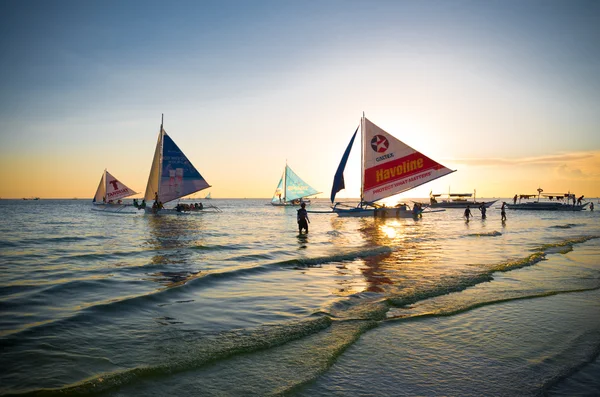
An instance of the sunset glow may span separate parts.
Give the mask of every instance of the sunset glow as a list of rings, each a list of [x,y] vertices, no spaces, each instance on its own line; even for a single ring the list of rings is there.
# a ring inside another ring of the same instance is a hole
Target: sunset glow
[[[478,1],[430,2],[380,1],[371,2],[339,1],[298,3],[270,1],[180,2],[61,2],[5,2],[1,18],[5,33],[0,38],[3,55],[0,112],[3,121],[0,150],[0,198],[91,198],[105,168],[137,192],[144,193],[162,113],[165,117],[165,128],[208,182],[213,197],[271,197],[286,163],[327,198],[340,158],[363,114],[389,133],[456,172],[405,193],[401,197],[428,197],[429,192],[476,192],[479,197],[507,197],[539,188],[600,197],[600,22],[600,3],[581,1],[564,2]],[[337,198],[360,196],[360,151],[357,139],[345,173],[346,188]]]

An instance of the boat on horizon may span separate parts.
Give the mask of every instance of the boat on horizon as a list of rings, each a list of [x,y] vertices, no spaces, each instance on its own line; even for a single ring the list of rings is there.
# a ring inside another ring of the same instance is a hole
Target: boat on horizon
[[[271,201],[271,205],[276,206],[298,206],[302,204],[310,205],[310,200],[306,197],[318,194],[319,192],[299,177],[286,163],[282,176],[278,184]]]
[[[416,202],[411,210],[407,204],[401,203],[393,207],[389,207],[376,203],[380,200],[404,192],[451,173],[454,171],[440,164],[414,149],[382,129],[366,118],[363,113],[360,124],[353,135],[342,157],[334,178],[330,199],[334,204],[336,193],[345,188],[343,173],[356,136],[360,128],[361,134],[361,182],[360,201],[355,208],[341,203],[335,203],[331,209],[340,216],[353,216],[400,217],[405,218],[419,216],[425,208],[420,204]]]
[[[164,129],[163,125],[164,117],[161,117],[160,129],[144,197],[145,206],[137,205],[137,209],[142,209],[149,214],[176,214],[205,211],[221,212],[218,208],[212,205],[179,205],[175,208],[165,208],[164,205],[171,202],[205,189],[211,187]]]
[[[476,191],[473,193],[457,193],[437,194],[432,194],[430,191],[430,202],[429,204],[430,208],[465,208],[468,206],[472,208],[479,208],[483,206],[486,208],[490,207],[499,200],[494,200],[485,202],[476,200]],[[470,200],[471,196],[474,199]]]
[[[538,194],[527,194],[515,195],[513,198],[513,204],[506,203],[506,208],[513,210],[531,210],[554,211],[583,211],[590,203],[581,203],[584,196],[581,196],[578,200],[574,193],[548,193],[542,194],[543,190],[544,189],[538,188]],[[530,200],[535,199],[532,201],[521,201],[524,200]]]
[[[131,189],[117,179],[105,169],[103,172],[100,182],[92,201],[93,206],[92,209],[98,211],[119,212],[131,205],[122,203],[123,198],[138,194],[132,189]]]

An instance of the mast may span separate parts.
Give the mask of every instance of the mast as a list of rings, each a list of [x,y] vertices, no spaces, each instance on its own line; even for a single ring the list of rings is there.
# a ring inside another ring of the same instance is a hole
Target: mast
[[[283,186],[284,202],[287,202],[287,168],[288,170],[287,162],[287,158],[286,160],[286,165],[284,171]]]
[[[364,159],[364,150],[365,152],[364,137],[365,132],[364,130],[365,126],[364,119],[365,119],[364,110],[363,113],[361,120],[361,182],[360,197],[360,201],[361,205],[363,203],[364,193],[364,174],[365,170]]]
[[[164,114],[161,114],[161,123],[159,136],[160,142],[160,153],[159,160],[158,175],[157,192],[159,198],[160,196],[160,188],[162,176],[163,151],[164,138],[164,131],[163,127],[164,119]]]

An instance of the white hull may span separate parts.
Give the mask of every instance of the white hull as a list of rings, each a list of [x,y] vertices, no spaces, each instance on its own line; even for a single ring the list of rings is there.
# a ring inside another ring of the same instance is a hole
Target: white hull
[[[506,204],[507,208],[513,210],[534,210],[541,211],[539,210],[548,211],[582,211],[590,203],[586,203],[582,205],[573,205],[562,203],[528,202],[528,203],[514,204]]]
[[[93,203],[93,205],[91,209],[94,211],[105,212],[122,212],[127,209],[133,209],[133,205],[123,204],[119,204],[97,203]]]
[[[493,204],[497,202],[497,199],[492,201],[486,202],[464,201],[443,201],[435,203],[429,205],[430,208],[443,208],[447,209],[456,208],[467,208],[468,205],[472,209],[476,209],[483,205],[487,208],[490,208]]]
[[[422,212],[415,213],[411,210],[406,209],[406,207],[392,207],[370,208],[361,208],[359,207],[346,209],[333,207],[333,212],[342,217],[366,217],[389,218],[414,218],[419,216]]]

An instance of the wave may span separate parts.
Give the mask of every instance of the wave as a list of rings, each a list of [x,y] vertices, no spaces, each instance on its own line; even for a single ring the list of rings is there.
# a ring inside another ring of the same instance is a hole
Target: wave
[[[18,242],[19,245],[42,245],[46,244],[69,243],[73,243],[85,241],[89,240],[100,239],[100,240],[109,239],[109,237],[101,235],[93,235],[91,236],[86,236],[82,237],[78,236],[52,237],[44,237],[32,239],[23,239]]]
[[[583,236],[552,243],[544,244],[536,248],[536,250],[544,252],[550,250],[557,248],[561,248],[570,246],[572,248],[573,245],[583,243],[588,241],[594,239],[600,238],[600,236],[593,235],[589,236]]]
[[[56,326],[64,322],[77,321],[79,317],[83,317],[99,313],[132,310],[137,310],[147,304],[163,304],[166,299],[174,294],[182,293],[182,288],[196,288],[222,280],[229,280],[250,275],[264,273],[283,268],[292,268],[316,266],[327,263],[340,262],[379,255],[392,252],[390,247],[378,247],[370,249],[355,251],[334,255],[313,258],[297,259],[267,263],[257,266],[237,267],[233,269],[216,271],[196,272],[185,271],[179,272],[157,272],[148,274],[149,279],[160,282],[166,287],[141,295],[116,297],[109,300],[92,302],[82,307],[82,310],[69,317],[57,319],[50,322],[15,331],[9,334],[16,337],[25,332],[34,332],[41,327]],[[104,278],[73,280],[62,283],[48,286],[37,293],[52,295],[83,288],[88,290],[101,283],[111,281]]]
[[[580,224],[566,224],[564,225],[558,225],[550,226],[550,228],[565,229],[569,229],[574,227],[581,226]]]
[[[253,331],[229,331],[216,336],[211,340],[187,341],[183,343],[179,340],[174,349],[180,348],[182,352],[174,352],[164,361],[159,364],[143,366],[97,375],[89,379],[59,388],[51,388],[31,390],[18,394],[20,396],[55,396],[88,395],[103,394],[145,379],[152,379],[171,376],[175,374],[191,370],[196,370],[202,367],[230,357],[245,354],[271,349],[319,332],[331,326],[332,322],[327,316],[297,322],[268,326],[263,326]]]
[[[227,251],[231,251],[248,249],[252,248],[246,245],[235,244],[229,245],[220,245],[216,244],[214,245],[198,245],[190,247],[191,249],[205,251],[221,251],[219,250]]]
[[[600,290],[600,285],[588,288],[573,289],[556,291],[547,291],[536,294],[509,297],[505,298],[481,302],[477,302],[461,306],[422,313],[412,314],[391,317],[387,317],[386,321],[393,321],[413,319],[428,317],[447,317],[477,309],[478,308],[489,306],[497,304],[523,300],[534,299],[559,295],[563,294],[587,292],[590,291]]]
[[[546,255],[545,252],[535,252],[527,257],[510,261],[504,262],[490,266],[490,270],[493,272],[499,271],[500,272],[505,272],[518,269],[525,267],[534,265],[537,263],[546,259]]]
[[[468,234],[464,237],[495,237],[503,235],[502,234],[502,233],[497,231],[491,231],[493,232],[488,232],[476,233]]]

